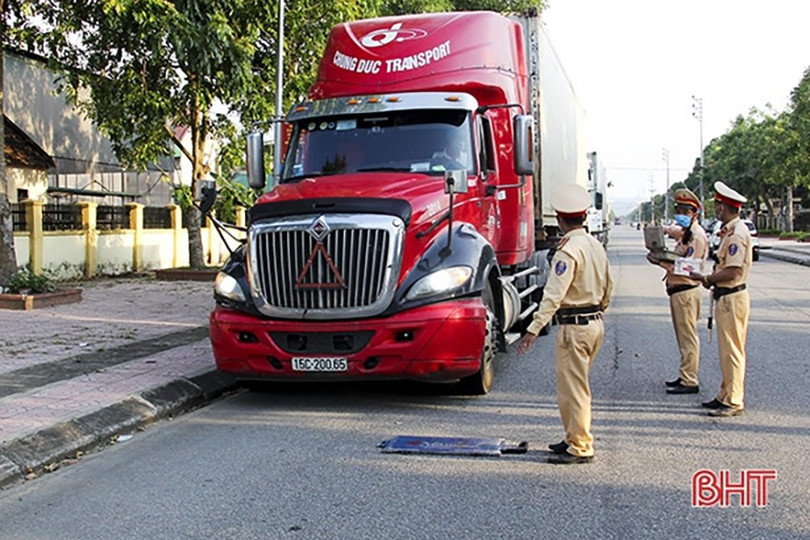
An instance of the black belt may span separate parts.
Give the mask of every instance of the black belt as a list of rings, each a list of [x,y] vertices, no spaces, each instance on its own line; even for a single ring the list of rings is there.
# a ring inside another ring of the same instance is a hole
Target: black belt
[[[602,319],[602,313],[601,306],[595,305],[591,306],[567,307],[558,309],[553,319],[554,323],[563,325],[563,324],[586,325],[593,320]]]
[[[672,296],[674,294],[688,290],[694,289],[694,288],[698,287],[698,284],[682,284],[680,285],[676,285],[671,287],[667,287],[666,290],[668,296]]]
[[[553,321],[555,323],[561,325],[587,325],[590,321],[602,319],[602,312],[596,313],[576,315],[555,315]]]
[[[601,306],[597,305],[591,305],[587,306],[567,307],[562,307],[557,310],[556,314],[561,316],[580,315],[587,315],[599,313],[602,311]]]
[[[723,287],[715,287],[713,291],[713,298],[716,300],[726,295],[738,292],[746,289],[746,283],[738,286],[729,288]]]

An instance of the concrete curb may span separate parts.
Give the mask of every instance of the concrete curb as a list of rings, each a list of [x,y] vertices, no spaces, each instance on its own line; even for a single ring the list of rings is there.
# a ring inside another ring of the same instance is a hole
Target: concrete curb
[[[63,460],[76,459],[78,455],[108,445],[116,437],[159,420],[183,413],[207,403],[227,392],[237,389],[236,381],[228,375],[213,370],[188,378],[181,378],[129,397],[119,402],[79,418],[64,422],[18,439],[3,444],[0,448],[0,489],[22,481],[30,474],[37,475],[57,469]]]
[[[777,252],[787,252],[805,256],[805,257],[810,256],[810,246],[806,249],[796,246],[792,247],[788,246],[777,245],[767,248],[771,250]]]
[[[780,260],[791,263],[806,266],[810,266],[810,256],[796,253],[796,251],[781,250],[779,249],[772,248],[770,249],[760,249],[760,256]]]

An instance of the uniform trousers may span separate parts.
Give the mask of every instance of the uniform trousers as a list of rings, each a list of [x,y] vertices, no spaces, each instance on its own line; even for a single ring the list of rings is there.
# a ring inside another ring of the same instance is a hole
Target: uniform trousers
[[[565,441],[569,446],[567,452],[577,456],[593,456],[593,438],[590,431],[592,418],[591,407],[591,394],[588,377],[590,369],[603,341],[604,335],[604,327],[602,319],[595,319],[584,325],[568,324],[560,325],[556,338],[556,382],[558,405],[565,433]]]
[[[722,383],[716,399],[725,405],[736,408],[744,408],[744,384],[746,365],[745,345],[750,306],[750,298],[747,289],[723,296],[715,301],[715,315],[720,364],[722,375]]]
[[[680,354],[680,360],[679,377],[683,386],[698,386],[698,372],[700,353],[700,344],[698,336],[697,322],[700,316],[701,302],[701,287],[697,287],[672,294],[669,298],[671,315]]]

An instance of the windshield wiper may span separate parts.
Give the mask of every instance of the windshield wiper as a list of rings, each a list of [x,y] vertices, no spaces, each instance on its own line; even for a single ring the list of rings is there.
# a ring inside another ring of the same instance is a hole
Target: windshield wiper
[[[279,183],[287,183],[300,181],[305,179],[331,175],[333,173],[315,172],[308,173],[292,176],[287,178],[283,178]]]
[[[355,171],[357,172],[411,172],[410,167],[378,167],[370,167],[360,168]]]

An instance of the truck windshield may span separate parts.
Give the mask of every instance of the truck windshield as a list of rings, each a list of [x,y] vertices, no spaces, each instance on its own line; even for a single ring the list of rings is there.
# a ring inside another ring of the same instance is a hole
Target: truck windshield
[[[301,120],[295,125],[281,182],[311,177],[360,172],[398,171],[442,175],[447,170],[467,170],[470,175],[476,173],[469,116],[468,111],[420,110],[416,111],[389,111],[361,116],[334,116]]]

